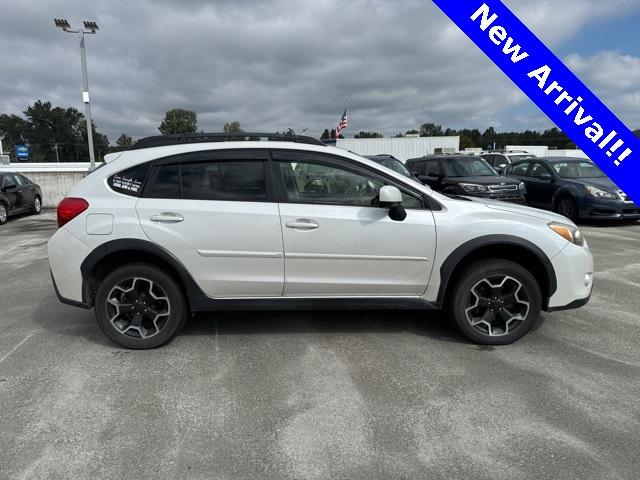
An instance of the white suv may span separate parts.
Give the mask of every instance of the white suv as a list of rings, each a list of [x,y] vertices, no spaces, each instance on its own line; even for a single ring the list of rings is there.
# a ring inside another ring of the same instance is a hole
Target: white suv
[[[78,183],[58,207],[58,230],[47,245],[55,289],[62,302],[95,310],[97,321],[107,336],[122,346],[140,349],[158,347],[176,335],[191,312],[245,309],[447,309],[458,328],[472,341],[483,344],[507,344],[524,336],[543,310],[549,311],[581,307],[590,299],[594,269],[592,256],[578,228],[567,218],[532,208],[479,199],[450,198],[370,160],[306,137],[253,134],[241,138],[218,134],[153,137],[139,141],[132,150],[107,156],[105,165]]]

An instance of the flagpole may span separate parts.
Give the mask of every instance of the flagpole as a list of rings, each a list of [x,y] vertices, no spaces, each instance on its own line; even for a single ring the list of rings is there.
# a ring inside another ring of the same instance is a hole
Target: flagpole
[[[345,111],[347,114],[347,119],[348,117],[348,106],[349,102],[348,98],[345,98]],[[344,137],[346,140],[346,133],[348,129],[348,122],[347,120],[347,125],[345,128],[345,133]]]

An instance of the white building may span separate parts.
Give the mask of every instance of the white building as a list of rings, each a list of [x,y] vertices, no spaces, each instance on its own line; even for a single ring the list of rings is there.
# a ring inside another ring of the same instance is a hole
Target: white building
[[[450,136],[446,137],[412,137],[390,138],[352,139],[338,139],[336,145],[337,147],[362,155],[368,155],[387,154],[392,155],[403,162],[411,158],[417,158],[428,154],[441,153],[455,153],[459,151],[460,140],[460,136]]]
[[[582,150],[576,149],[567,149],[557,150],[551,149],[547,146],[507,146],[505,150],[522,150],[540,157],[564,157],[583,158],[588,159],[588,157]]]

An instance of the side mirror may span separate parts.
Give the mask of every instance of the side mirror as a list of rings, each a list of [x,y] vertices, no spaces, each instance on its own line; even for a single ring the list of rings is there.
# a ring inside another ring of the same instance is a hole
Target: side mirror
[[[537,177],[541,180],[546,181],[552,181],[553,179],[552,175],[548,173],[542,173]]]
[[[18,187],[14,184],[5,184],[2,189],[3,192],[5,192],[13,190],[17,188]]]
[[[387,186],[389,185],[381,187],[379,195],[379,206],[382,208],[389,208],[389,217],[395,221],[402,221],[406,218],[407,214],[405,210],[402,206],[402,194],[399,189],[393,186]]]

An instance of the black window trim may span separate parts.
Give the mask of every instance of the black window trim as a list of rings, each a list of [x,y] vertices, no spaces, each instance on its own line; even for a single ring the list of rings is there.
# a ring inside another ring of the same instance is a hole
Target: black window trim
[[[277,203],[273,185],[272,170],[269,166],[270,162],[270,155],[267,148],[249,148],[245,149],[226,149],[185,152],[149,161],[151,167],[144,186],[141,198],[158,198],[151,195],[160,167],[166,165],[178,165],[179,198],[167,200],[183,200],[182,183],[182,173],[181,164],[209,163],[222,162],[263,162],[264,166],[265,177],[266,199],[262,200],[232,200],[222,199],[218,200],[206,199],[184,199],[189,201],[216,202],[270,203]]]
[[[309,162],[322,164],[336,168],[342,168],[355,174],[372,177],[388,185],[394,186],[402,192],[415,198],[422,203],[422,208],[406,208],[410,210],[434,210],[431,199],[427,195],[415,190],[393,178],[364,164],[360,164],[347,158],[327,153],[292,149],[271,149],[272,167],[272,176],[275,180],[279,203],[307,205],[318,205],[354,207],[354,205],[344,205],[327,202],[297,202],[289,200],[279,170],[279,162],[305,161],[305,156]],[[380,208],[372,206],[367,208]]]

